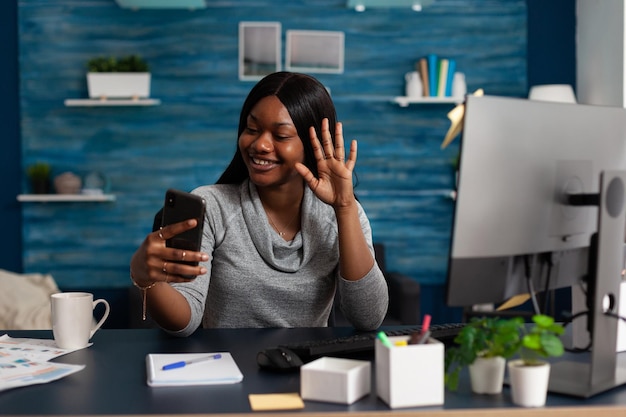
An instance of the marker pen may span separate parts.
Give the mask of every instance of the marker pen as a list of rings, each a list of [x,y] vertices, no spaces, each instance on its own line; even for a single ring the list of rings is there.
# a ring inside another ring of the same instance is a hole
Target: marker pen
[[[394,346],[383,331],[380,331],[377,335],[378,338],[385,347],[391,348]]]

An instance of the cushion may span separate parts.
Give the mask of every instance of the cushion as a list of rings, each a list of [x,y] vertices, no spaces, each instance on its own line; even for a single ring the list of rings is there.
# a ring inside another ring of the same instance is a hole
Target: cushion
[[[51,329],[50,295],[60,291],[51,275],[35,274],[19,274],[0,269],[0,329],[15,330],[24,330]]]

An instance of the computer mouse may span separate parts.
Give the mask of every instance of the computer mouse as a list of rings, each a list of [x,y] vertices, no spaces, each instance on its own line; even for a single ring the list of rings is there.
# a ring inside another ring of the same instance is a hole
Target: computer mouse
[[[298,371],[303,364],[303,362],[299,356],[289,349],[284,347],[275,347],[271,348],[267,348],[257,353],[257,362],[260,368],[267,370],[281,372]]]

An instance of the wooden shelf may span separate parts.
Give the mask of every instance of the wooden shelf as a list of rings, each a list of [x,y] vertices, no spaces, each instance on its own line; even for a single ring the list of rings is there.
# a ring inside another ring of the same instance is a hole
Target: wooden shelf
[[[66,99],[64,102],[65,106],[71,107],[75,107],[79,106],[84,107],[107,106],[153,106],[160,105],[161,101],[157,99],[144,98],[146,99]]]
[[[21,202],[112,202],[116,200],[116,196],[112,194],[21,194],[17,196],[17,200]]]
[[[401,106],[402,107],[406,107],[410,104],[458,104],[464,102],[464,97],[412,97],[401,96],[393,98],[393,102]]]

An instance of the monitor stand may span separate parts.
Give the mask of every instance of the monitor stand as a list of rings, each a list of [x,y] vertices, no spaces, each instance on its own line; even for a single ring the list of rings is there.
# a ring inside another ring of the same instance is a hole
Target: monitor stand
[[[591,279],[587,288],[590,304],[588,320],[592,320],[592,349],[590,353],[581,354],[581,361],[560,361],[552,363],[550,373],[549,392],[571,395],[586,398],[626,383],[626,358],[616,352],[617,340],[618,318],[609,316],[604,313],[618,314],[621,277],[623,262],[624,235],[626,218],[625,197],[626,171],[606,171],[601,174],[600,183],[598,218],[598,239],[596,251],[595,279]],[[590,252],[590,261],[594,255]]]

